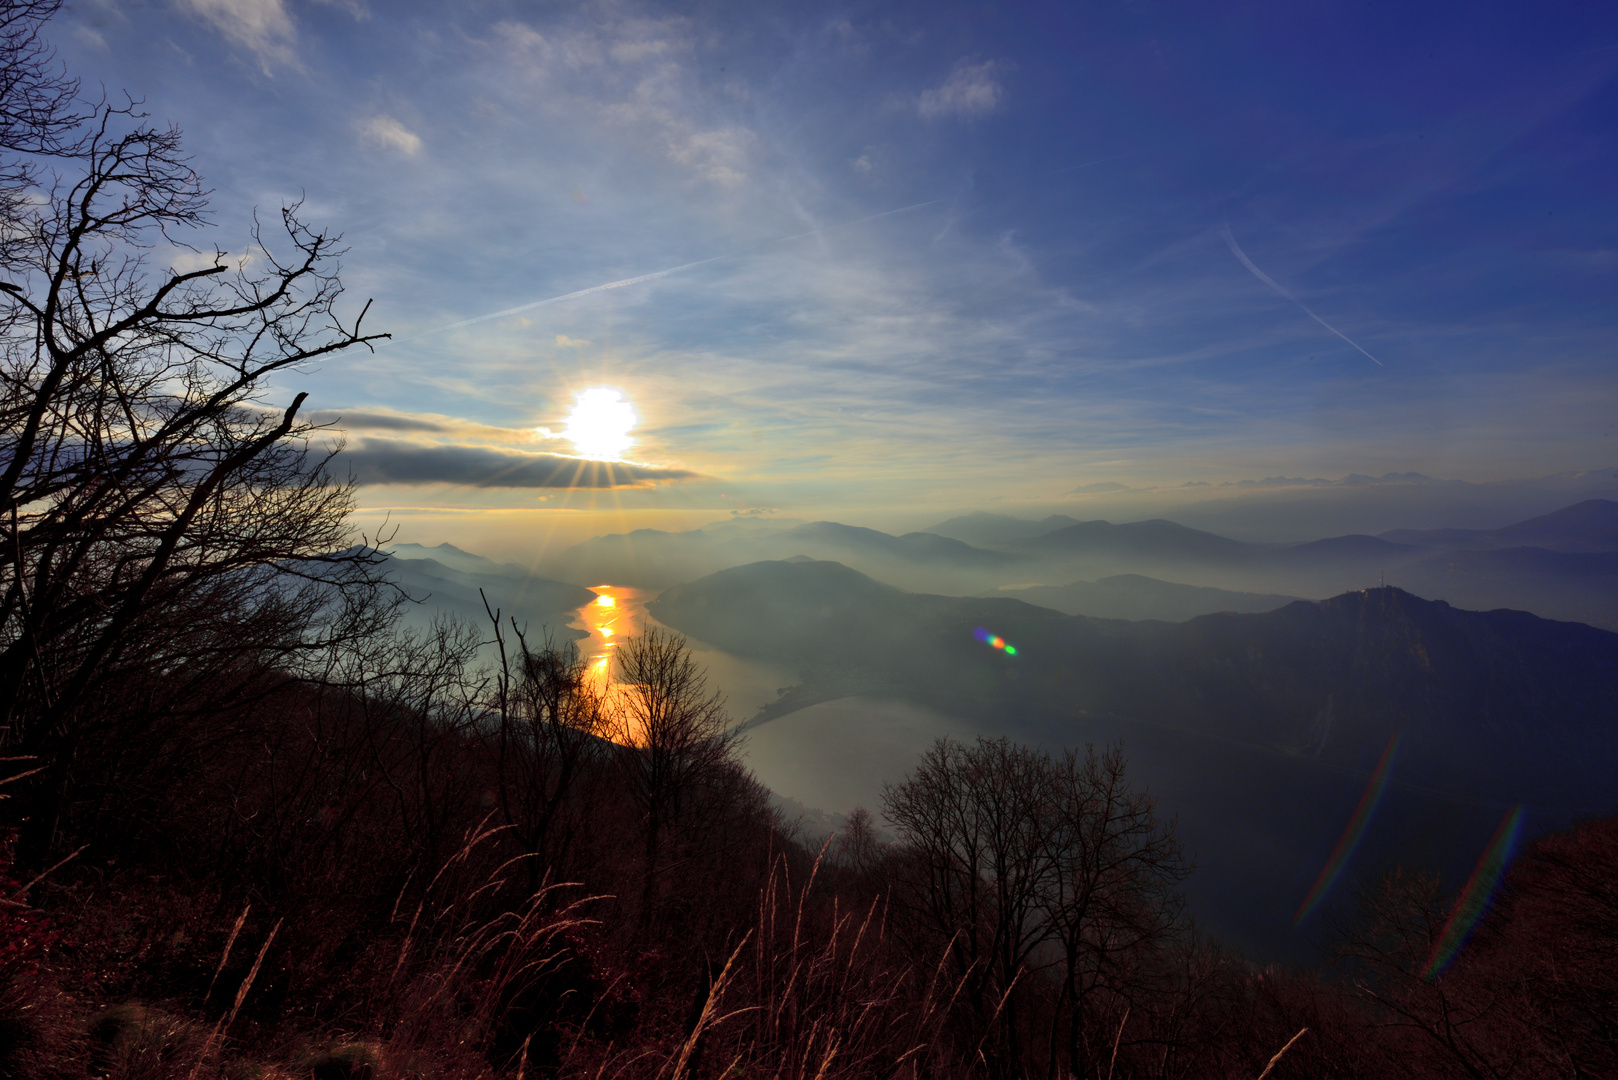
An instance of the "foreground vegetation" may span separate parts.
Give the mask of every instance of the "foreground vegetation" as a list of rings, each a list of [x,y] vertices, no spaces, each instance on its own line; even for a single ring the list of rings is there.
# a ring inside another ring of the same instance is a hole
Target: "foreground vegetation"
[[[726,714],[679,638],[652,632],[622,647],[612,692],[590,678],[570,649],[505,621],[404,633],[374,545],[348,533],[352,497],[295,398],[274,409],[264,399],[308,363],[376,340],[340,313],[335,240],[284,208],[277,235],[256,231],[249,262],[217,252],[174,270],[172,244],[206,223],[206,196],[172,129],[153,127],[135,106],[86,102],[42,42],[52,0],[0,0],[0,796],[0,1077],[783,1077],[1589,1076],[1618,1072],[1618,822],[1595,822],[1521,856],[1490,913],[1453,966],[1429,973],[1453,900],[1430,878],[1397,874],[1366,891],[1363,922],[1345,931],[1339,965],[1313,974],[1259,968],[1199,937],[1179,898],[1191,864],[1115,748],[1052,756],[1005,742],[938,743],[880,807],[887,835],[862,811],[830,842],[801,836],[740,764]]]

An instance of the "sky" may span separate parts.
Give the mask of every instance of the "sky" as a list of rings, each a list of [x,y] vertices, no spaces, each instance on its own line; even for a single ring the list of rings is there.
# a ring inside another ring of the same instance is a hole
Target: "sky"
[[[158,121],[177,123],[213,195],[215,228],[191,240],[242,253],[251,216],[301,198],[304,218],[345,235],[346,312],[374,298],[367,326],[396,336],[373,354],[348,353],[270,388],[270,404],[308,390],[310,409],[342,430],[364,522],[390,521],[401,539],[512,546],[629,527],[772,513],[882,525],[975,509],[1063,508],[1107,485],[1162,491],[1251,479],[1407,472],[1479,483],[1618,466],[1618,6],[1584,3],[1076,2],[1042,4],[540,3],[392,0],[71,0],[51,31],[63,59],[88,87],[133,94]],[[617,465],[583,464],[563,431],[582,392],[615,389],[638,421]]]

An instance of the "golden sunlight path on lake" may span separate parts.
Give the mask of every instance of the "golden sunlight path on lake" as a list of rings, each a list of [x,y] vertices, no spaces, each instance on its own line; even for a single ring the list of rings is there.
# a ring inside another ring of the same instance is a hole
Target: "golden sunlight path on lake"
[[[644,632],[649,622],[645,609],[646,594],[644,590],[623,586],[600,585],[590,587],[596,594],[595,600],[577,609],[576,627],[587,631],[589,636],[578,643],[580,655],[585,661],[597,691],[605,696],[612,691],[612,661],[614,649],[626,639]]]

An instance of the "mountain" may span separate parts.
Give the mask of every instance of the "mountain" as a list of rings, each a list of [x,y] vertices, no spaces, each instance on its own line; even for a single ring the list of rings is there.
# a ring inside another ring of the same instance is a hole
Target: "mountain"
[[[483,599],[501,612],[502,622],[509,626],[508,616],[537,632],[546,628],[559,640],[573,640],[586,636],[584,632],[567,628],[578,608],[595,600],[595,594],[587,588],[541,578],[512,563],[497,563],[446,544],[430,547],[412,544],[391,545],[384,570],[390,580],[410,599],[401,610],[406,624],[419,628],[426,627],[438,613],[453,615],[485,628],[490,625]]]
[[[1031,539],[1080,522],[1065,515],[1053,515],[1040,521],[1032,521],[1011,516],[980,512],[950,518],[922,531],[951,538],[979,547],[1000,547]]]
[[[1514,611],[1471,612],[1392,588],[1374,588],[1258,614],[1212,614],[1180,623],[1123,621],[1067,615],[1007,597],[950,597],[907,593],[832,562],[743,565],[668,591],[650,608],[660,622],[731,652],[796,667],[802,680],[747,724],[755,766],[767,782],[835,752],[842,787],[875,807],[882,783],[897,780],[887,726],[902,723],[914,754],[935,734],[1003,736],[1053,748],[1122,742],[1136,781],[1156,794],[1161,812],[1176,817],[1200,868],[1191,884],[1193,907],[1207,924],[1280,956],[1303,942],[1290,920],[1358,805],[1379,757],[1394,744],[1390,784],[1350,868],[1350,880],[1394,861],[1439,867],[1449,878],[1463,879],[1507,809],[1524,803],[1533,829],[1561,827],[1580,815],[1618,810],[1618,679],[1618,634]],[[1015,655],[984,643],[980,629],[1015,647]]]
[[[1600,553],[1562,552],[1537,547],[1475,550],[1453,550],[1419,560],[1389,574],[1398,584],[1461,605],[1479,608],[1511,607],[1530,610],[1547,617],[1583,622],[1609,630],[1618,630],[1618,552]]]
[[[884,558],[974,568],[998,568],[1020,561],[1015,556],[980,549],[960,541],[927,532],[915,532],[896,537],[879,531],[827,521],[819,521],[799,526],[770,538],[769,543],[778,548],[831,551]]]
[[[1253,593],[1176,583],[1136,574],[1109,576],[1092,582],[1081,581],[1059,586],[1033,586],[1000,589],[997,594],[1068,614],[1117,619],[1149,619],[1178,622],[1201,615],[1224,611],[1257,613],[1272,610],[1297,600],[1295,596]]]
[[[848,563],[874,575],[908,585],[941,584],[969,589],[991,586],[1005,569],[1023,561],[1022,556],[977,548],[957,540],[925,532],[895,536],[876,530],[827,521],[818,521],[771,529],[762,522],[747,530],[696,530],[674,533],[651,529],[593,538],[565,552],[553,571],[578,581],[607,581],[656,589],[691,580],[730,566],[802,555]]]
[[[1278,565],[1315,565],[1325,563],[1339,564],[1353,562],[1385,565],[1401,563],[1426,552],[1416,546],[1365,535],[1352,534],[1285,546],[1276,550],[1271,556]]]
[[[1558,552],[1579,553],[1618,552],[1618,502],[1592,498],[1557,511],[1495,530],[1444,529],[1440,530],[1398,530],[1381,534],[1381,539],[1408,545],[1473,549],[1492,549],[1516,547],[1536,547]]]
[[[1160,519],[1116,524],[1102,520],[1078,522],[1059,515],[1035,522],[991,514],[965,515],[904,536],[830,521],[727,521],[702,529],[676,533],[652,530],[598,537],[577,545],[547,567],[548,575],[584,584],[611,582],[656,590],[692,581],[730,567],[799,556],[838,562],[885,582],[922,593],[995,594],[1028,581],[1087,581],[1115,577],[1149,577],[1235,593],[1321,597],[1388,581],[1468,608],[1512,607],[1618,630],[1618,588],[1602,549],[1618,531],[1618,502],[1592,500],[1494,531],[1404,531],[1376,536],[1352,534],[1290,544],[1245,542]],[[1060,610],[1117,617],[1181,619],[1216,610],[1254,611],[1254,601],[1185,594],[1175,602],[1117,582],[1104,600],[1094,587],[1065,598],[1040,594]],[[955,532],[991,546],[981,546],[944,533]],[[1145,606],[1127,606],[1131,593]]]
[[[1570,777],[1589,772],[1585,753],[1596,746],[1618,747],[1618,634],[1514,611],[1471,612],[1392,588],[1368,589],[1317,603],[1299,601],[1265,614],[1208,614],[1183,623],[1127,622],[1066,615],[1009,598],[949,597],[907,593],[832,562],[765,562],[728,570],[668,591],[648,608],[661,622],[732,652],[807,667],[821,680],[879,672],[890,691],[951,710],[1003,711],[1012,706],[1050,718],[1100,712],[1248,741],[1278,751],[1348,764],[1398,731],[1442,772],[1432,780],[1439,786],[1481,776],[1538,799],[1545,790],[1523,786],[1530,773],[1552,785],[1560,802],[1575,788]],[[1018,646],[1014,661],[973,639],[980,626]],[[1527,766],[1554,745],[1560,758],[1550,772]],[[1585,793],[1612,791],[1607,775]]]
[[[1183,526],[1167,520],[1156,519],[1124,524],[1114,524],[1099,520],[1075,523],[1016,544],[1020,551],[1047,556],[1094,558],[1126,558],[1159,562],[1196,562],[1226,565],[1250,562],[1263,550],[1263,546],[1250,544]]]

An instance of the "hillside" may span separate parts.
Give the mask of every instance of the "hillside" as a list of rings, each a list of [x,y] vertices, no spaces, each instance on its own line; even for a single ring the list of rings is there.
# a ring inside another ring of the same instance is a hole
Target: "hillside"
[[[1057,747],[1122,741],[1139,776],[1178,820],[1200,859],[1193,895],[1203,918],[1250,943],[1284,951],[1296,939],[1287,921],[1350,815],[1381,752],[1399,736],[1389,795],[1356,860],[1361,874],[1395,858],[1429,863],[1461,875],[1506,806],[1524,802],[1537,829],[1618,808],[1610,777],[1618,766],[1618,634],[1514,611],[1472,612],[1393,588],[1370,589],[1263,613],[1205,615],[1182,623],[1130,622],[1066,615],[1009,598],[961,598],[910,594],[828,562],[764,563],[735,568],[666,592],[650,609],[661,622],[737,654],[797,665],[803,681],[753,719],[756,767],[769,779],[770,760],[819,755],[832,744],[844,770],[869,770],[864,790],[875,793],[886,779],[876,749],[893,700],[938,718],[938,733],[971,731]],[[1016,656],[987,647],[973,633],[980,627],[1016,646]],[[846,698],[833,723],[823,703]],[[795,714],[818,717],[795,736]]]
[[[1224,611],[1255,613],[1272,610],[1299,599],[1295,596],[1254,593],[1177,583],[1136,574],[1122,574],[1091,581],[1083,581],[1054,586],[1043,585],[1000,589],[996,595],[1018,599],[1067,614],[1116,619],[1147,619],[1177,622],[1203,615]]]

